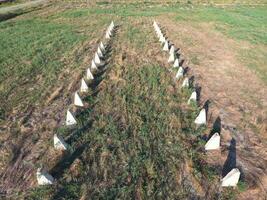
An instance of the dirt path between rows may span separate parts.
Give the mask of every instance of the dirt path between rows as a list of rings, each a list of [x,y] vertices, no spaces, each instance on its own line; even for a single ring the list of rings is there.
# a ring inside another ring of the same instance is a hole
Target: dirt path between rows
[[[215,31],[207,24],[200,24],[199,28],[193,27],[185,23],[178,22],[174,23],[170,18],[162,17],[158,21],[166,30],[166,32],[170,39],[177,47],[181,48],[181,52],[185,60],[184,65],[190,67],[189,74],[194,75],[194,79],[201,87],[200,106],[207,100],[211,101],[208,117],[210,128],[217,118],[220,123],[223,149],[220,163],[224,163],[228,153],[227,148],[231,153],[230,143],[233,137],[235,141],[235,153],[236,161],[235,165],[243,171],[242,177],[248,182],[249,190],[240,195],[240,199],[246,199],[253,196],[253,198],[262,199],[266,198],[267,184],[267,144],[266,140],[267,136],[267,92],[267,86],[250,70],[238,61],[238,56],[236,50],[240,44]],[[258,131],[256,132],[252,127],[256,127]],[[196,59],[195,64],[191,61]]]

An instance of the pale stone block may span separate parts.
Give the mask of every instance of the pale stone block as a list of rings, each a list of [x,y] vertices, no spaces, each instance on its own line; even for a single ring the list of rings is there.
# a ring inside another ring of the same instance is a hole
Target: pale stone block
[[[170,55],[168,59],[168,63],[173,63],[175,60],[175,54],[173,53],[171,54]]]
[[[101,65],[101,61],[98,54],[97,55],[97,51],[95,54],[94,61],[96,65]]]
[[[212,135],[212,136],[208,141],[205,146],[205,150],[216,150],[220,148],[220,137],[219,133],[216,133]]]
[[[187,87],[188,89],[189,85],[189,81],[188,77],[186,77],[183,82],[182,84],[182,88]]]
[[[231,170],[222,180],[222,187],[235,187],[238,183],[240,176],[241,173],[240,172],[238,168],[235,168]]]
[[[75,92],[74,99],[74,105],[78,106],[83,107],[84,105],[78,93],[79,92]]]
[[[97,68],[96,64],[94,60],[92,60],[91,65],[91,70],[97,70]]]
[[[194,93],[193,91],[188,101],[188,103],[189,105],[191,101],[197,102],[197,94],[195,90]]]
[[[173,68],[178,68],[179,66],[179,60],[180,59],[176,58],[174,63]]]
[[[104,51],[105,53],[105,47],[102,41],[99,46],[103,53]]]
[[[111,25],[112,30],[115,26],[114,21],[112,21],[110,27]]]
[[[166,38],[162,35],[159,40],[160,42],[164,44],[166,40]]]
[[[175,54],[175,49],[174,45],[171,45],[170,52],[168,53],[172,54]]]
[[[165,41],[164,48],[163,46],[163,51],[169,51],[169,46],[168,41]]]
[[[161,31],[159,27],[156,27],[154,28],[157,33],[161,33]]]
[[[95,79],[94,78],[94,77],[90,69],[88,68],[86,72],[86,79],[91,80]]]
[[[37,179],[38,185],[50,185],[54,183],[54,179],[50,174],[46,172],[42,172],[40,167],[39,169],[38,167],[37,171],[36,176],[37,174]]]
[[[111,34],[109,30],[106,32],[105,38],[108,39],[112,38],[111,37]]]
[[[81,84],[80,91],[83,92],[87,92],[88,91],[88,87],[84,79],[81,80]]]
[[[165,36],[160,32],[159,31],[158,36],[160,43],[163,38]]]
[[[103,54],[100,47],[98,47],[97,52],[98,56],[102,58],[105,56]]]
[[[77,121],[76,120],[70,111],[68,109],[66,119],[66,125],[69,126],[77,124]]]
[[[184,73],[184,71],[183,67],[179,67],[178,71],[176,75],[176,79],[178,79],[178,80],[183,77]]]
[[[203,108],[200,112],[198,116],[197,117],[194,122],[196,122],[194,123],[198,125],[202,125],[206,124],[206,110]]]
[[[67,150],[68,145],[67,144],[62,137],[57,135],[58,134],[54,134],[54,139],[53,137],[54,141],[54,148],[58,150]]]
[[[160,30],[156,30],[157,37],[159,38],[163,35],[162,34]]]

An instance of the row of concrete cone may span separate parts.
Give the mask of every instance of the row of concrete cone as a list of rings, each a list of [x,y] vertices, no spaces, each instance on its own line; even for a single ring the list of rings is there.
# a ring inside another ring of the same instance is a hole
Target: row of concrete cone
[[[160,43],[163,45],[163,51],[165,51],[169,53],[168,63],[173,63],[173,68],[178,68],[178,70],[175,77],[177,80],[184,78],[182,84],[182,88],[189,88],[190,86],[189,79],[188,77],[184,77],[185,71],[183,67],[179,65],[179,59],[176,52],[177,51],[175,47],[162,32],[157,22],[154,21],[153,24],[154,29],[156,33]],[[238,168],[234,168],[223,178],[221,184],[223,187],[236,186],[239,180],[241,174]],[[207,142],[205,145],[205,150],[209,151],[210,150],[215,150],[220,149],[220,133],[216,133],[212,135],[212,136]],[[196,118],[194,122],[197,126],[204,125],[206,125],[207,121],[206,110],[205,108],[202,108],[200,112]],[[192,102],[196,102],[197,104],[197,92],[193,91],[187,103],[189,104]]]
[[[103,42],[100,42],[96,51],[94,57],[91,62],[91,67],[88,67],[86,71],[86,79],[82,78],[81,80],[80,89],[74,93],[74,100],[73,104],[78,107],[83,107],[85,106],[79,94],[80,91],[80,93],[84,93],[88,92],[89,88],[87,84],[88,81],[90,81],[94,80],[93,72],[98,70],[98,67],[102,66],[104,63],[103,59],[106,53],[106,47]],[[36,173],[38,185],[48,185],[53,184],[55,180],[54,179],[50,174],[41,168],[38,168]],[[54,148],[58,150],[64,151],[68,149],[68,145],[60,135],[54,134],[53,140],[54,142]],[[68,108],[66,115],[66,120],[65,122],[66,126],[73,126],[77,124],[77,121],[74,116]],[[113,20],[106,31],[105,37],[108,41],[111,38],[114,33],[114,28],[115,26]]]

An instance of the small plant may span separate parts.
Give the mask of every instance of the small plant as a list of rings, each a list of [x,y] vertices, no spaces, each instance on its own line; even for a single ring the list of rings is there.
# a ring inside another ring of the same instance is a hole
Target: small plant
[[[242,192],[246,191],[248,186],[247,187],[247,183],[245,181],[241,180],[240,179],[237,186],[239,191]]]

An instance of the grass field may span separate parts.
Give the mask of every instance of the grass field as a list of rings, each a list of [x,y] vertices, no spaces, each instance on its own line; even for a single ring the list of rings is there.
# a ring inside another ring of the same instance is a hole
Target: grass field
[[[242,69],[240,74],[251,72],[256,84],[266,90],[267,78],[267,18],[266,14],[267,6],[241,6],[237,5],[221,7],[174,3],[170,4],[142,3],[100,2],[88,5],[82,3],[54,2],[50,6],[24,14],[15,18],[0,22],[0,134],[0,154],[0,172],[2,176],[0,192],[15,199],[161,199],[167,196],[171,199],[241,199],[254,194],[250,192],[258,182],[252,181],[251,174],[245,174],[236,189],[219,189],[222,166],[220,162],[208,163],[207,154],[202,150],[205,143],[203,137],[213,131],[212,125],[196,128],[193,122],[200,109],[197,105],[186,105],[187,100],[193,89],[180,89],[180,83],[173,80],[175,73],[168,70],[167,55],[161,51],[152,26],[153,19],[157,19],[174,40],[179,40],[193,66],[203,65],[202,56],[206,59],[224,59],[224,45],[227,55],[233,53],[235,57],[236,70]],[[79,88],[80,80],[94,55],[98,43],[103,38],[106,28],[112,19],[118,26],[118,31],[112,40],[106,70],[96,75],[98,85],[90,84],[90,92],[83,98],[89,107],[77,113],[78,125],[74,130],[62,126],[67,108],[72,103],[72,94]],[[53,186],[37,187],[35,173],[38,166],[45,166],[57,181]],[[262,121],[253,126],[253,130],[259,134],[264,133],[264,114],[266,100],[255,91],[253,98],[245,100],[254,105],[256,101],[263,112]],[[198,34],[217,35],[211,38],[210,48],[223,49],[213,56],[201,46],[208,38],[202,41],[187,33],[193,30],[199,30]],[[69,152],[62,154],[53,150],[52,139],[54,133],[62,135],[71,147]],[[245,170],[251,166],[242,161],[240,167]],[[227,143],[225,138],[222,154],[226,154]],[[247,128],[243,126],[244,122],[237,124],[240,131]],[[232,104],[241,109],[239,104]]]

